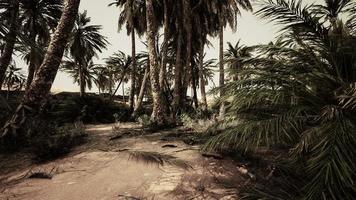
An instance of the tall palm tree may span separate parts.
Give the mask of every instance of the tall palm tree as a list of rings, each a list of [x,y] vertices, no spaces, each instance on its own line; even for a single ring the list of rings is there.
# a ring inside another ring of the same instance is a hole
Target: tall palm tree
[[[110,93],[112,97],[115,96],[119,89],[121,85],[129,80],[129,76],[127,75],[131,74],[132,69],[129,67],[132,67],[132,60],[131,56],[127,55],[123,52],[122,51],[118,51],[118,52],[113,54],[113,55],[106,59],[106,67],[108,71],[110,83]],[[116,86],[113,83],[118,82],[116,88],[112,93],[112,88]],[[124,86],[121,87],[124,89]]]
[[[230,71],[233,71],[233,73],[230,73],[230,79],[231,77],[233,81],[235,81],[239,79],[238,71],[241,71],[243,66],[243,61],[247,59],[251,58],[253,48],[246,46],[240,44],[240,40],[234,45],[232,45],[229,41],[228,44],[228,48],[225,52],[224,54],[225,60],[225,64],[226,62]]]
[[[184,98],[183,91],[183,74],[184,70],[183,65],[183,61],[184,55],[183,57],[184,48],[183,33],[184,29],[183,25],[183,21],[180,16],[182,15],[182,2],[178,0],[177,5],[175,11],[176,9],[175,25],[176,31],[177,29],[176,44],[175,54],[176,56],[175,60],[174,73],[174,88],[173,92],[172,113],[174,119],[178,114],[179,116],[180,109],[183,105]]]
[[[103,28],[99,25],[90,25],[91,18],[87,16],[87,10],[82,13],[78,14],[74,28],[70,39],[69,46],[69,53],[78,67],[77,68],[79,71],[80,93],[82,97],[85,93],[85,76],[84,74],[87,61],[91,59],[92,57],[97,55],[97,52],[102,52],[102,49],[105,49],[108,43],[106,39],[99,31]]]
[[[217,22],[219,26],[218,32],[219,42],[219,85],[221,88],[224,86],[225,82],[224,55],[224,30],[227,26],[231,27],[233,31],[236,31],[237,25],[237,18],[240,14],[240,8],[247,10],[252,11],[252,7],[250,1],[251,0],[212,0],[209,3],[209,7],[212,11],[217,17]],[[222,101],[220,109],[220,118],[223,118],[225,113],[225,105]],[[223,91],[221,90],[219,95],[223,96]]]
[[[257,13],[260,17],[268,19],[282,26],[283,33],[281,39],[284,45],[277,44],[263,45],[257,47],[256,56],[243,62],[250,66],[247,70],[243,70],[237,73],[243,78],[227,84],[223,89],[227,91],[223,98],[230,101],[227,115],[230,117],[216,126],[223,128],[223,133],[218,135],[208,143],[209,147],[217,148],[234,147],[238,150],[245,152],[254,152],[264,148],[274,149],[283,146],[282,154],[277,165],[278,176],[276,173],[273,181],[269,181],[267,187],[256,186],[249,194],[245,194],[246,199],[282,199],[335,200],[340,199],[351,200],[355,198],[356,191],[355,187],[356,151],[354,147],[356,143],[356,85],[356,39],[355,28],[349,24],[355,14],[348,11],[356,7],[354,1],[327,0],[322,7],[335,11],[331,21],[320,20],[328,18],[330,12],[324,12],[321,6],[305,5],[300,1],[273,0],[264,2],[261,8]],[[268,187],[271,183],[275,183],[275,190]],[[281,177],[286,181],[279,182]]]
[[[131,112],[134,110],[134,99],[136,83],[136,68],[137,64],[136,59],[136,40],[135,38],[137,33],[140,37],[145,33],[147,22],[146,24],[146,19],[145,0],[116,0],[109,5],[114,5],[122,9],[120,15],[118,23],[120,31],[125,24],[126,26],[128,36],[131,35],[132,52],[131,55],[132,60],[131,75],[130,80],[131,78],[131,85],[129,99],[129,105]]]
[[[138,96],[137,101],[135,105],[134,111],[132,114],[133,117],[136,117],[137,114],[140,110],[141,109],[144,97],[145,94],[147,90],[147,86],[149,82],[150,73],[149,72],[150,68],[149,63],[149,56],[148,52],[142,52],[137,55],[138,61],[139,66],[144,69],[144,72]]]
[[[94,64],[92,58],[87,58],[87,60],[82,63],[82,66],[77,65],[74,61],[64,61],[62,65],[62,70],[67,73],[68,73],[73,77],[74,81],[74,83],[76,83],[82,87],[84,88],[84,93],[87,87],[90,91],[92,89],[92,85],[95,79],[95,76],[98,69],[98,65]]]
[[[66,47],[70,37],[72,30],[74,26],[80,3],[80,0],[66,0],[62,15],[48,47],[47,52],[43,61],[30,88],[26,92],[21,103],[13,116],[3,129],[5,131],[0,135],[0,140],[5,144],[10,145],[17,141],[23,139],[22,134],[18,134],[18,129],[22,127],[27,122],[28,118],[34,115],[40,111],[40,108],[46,97],[49,93],[58,70]]]
[[[109,77],[110,74],[108,69],[104,66],[98,66],[94,68],[93,72],[94,78],[94,82],[99,91],[99,95],[100,93],[107,91],[105,90],[110,91],[109,87],[110,85],[110,81]]]
[[[199,71],[200,83],[201,95],[203,106],[203,110],[207,110],[208,106],[206,94],[206,87],[207,83],[211,82],[214,83],[214,73],[215,75],[213,68],[216,67],[216,61],[215,59],[211,59],[204,61],[204,59],[205,55],[201,56],[204,58],[200,58],[201,55],[199,53],[199,60],[200,62],[203,61],[202,63],[199,63]]]
[[[4,44],[0,58],[0,90],[1,90],[5,76],[6,71],[11,62],[14,49],[18,32],[19,4],[19,0],[14,0],[10,1],[6,0],[1,0],[0,3],[0,13],[1,25],[5,25],[6,26],[8,30],[4,35]]]
[[[157,125],[165,125],[168,121],[168,117],[166,111],[167,110],[164,106],[164,93],[160,87],[159,80],[159,71],[158,58],[156,50],[156,41],[158,29],[157,23],[154,10],[153,0],[146,0],[146,7],[147,29],[147,39],[149,56],[150,68],[150,80],[152,93],[153,103],[153,112],[151,117],[153,121],[157,123]]]
[[[21,0],[20,8],[21,12],[20,18],[22,31],[29,39],[31,43],[30,51],[28,60],[29,66],[28,71],[28,75],[26,87],[28,89],[33,80],[35,72],[41,63],[41,50],[38,44],[40,43],[45,47],[50,38],[51,31],[53,31],[57,24],[59,20],[61,14],[62,6],[62,0]]]

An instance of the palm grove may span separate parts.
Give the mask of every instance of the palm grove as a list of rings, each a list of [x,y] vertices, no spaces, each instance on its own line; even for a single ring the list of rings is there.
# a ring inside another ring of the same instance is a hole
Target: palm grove
[[[24,128],[31,118],[43,114],[50,90],[59,69],[71,74],[80,87],[80,96],[85,97],[87,88],[91,88],[93,84],[110,99],[117,94],[119,87],[130,80],[128,103],[130,115],[134,118],[138,115],[145,95],[152,100],[151,123],[159,127],[177,123],[181,114],[188,111],[190,104],[197,110],[208,111],[208,104],[205,88],[214,73],[211,68],[217,64],[219,76],[219,87],[211,91],[220,96],[217,102],[219,119],[209,130],[209,139],[202,150],[213,151],[237,151],[247,155],[264,149],[274,149],[284,155],[277,158],[275,165],[277,171],[272,180],[266,180],[266,184],[275,189],[257,184],[245,192],[244,199],[353,199],[356,194],[355,177],[356,113],[356,2],[349,0],[326,0],[322,5],[307,5],[299,1],[271,0],[258,3],[255,14],[261,18],[269,20],[281,27],[280,35],[274,43],[250,47],[228,43],[228,47],[224,52],[224,30],[227,26],[237,30],[237,18],[242,10],[252,11],[251,1],[242,0],[117,0],[109,5],[119,7],[119,30],[125,29],[131,37],[132,45],[131,56],[118,52],[106,59],[104,65],[95,64],[93,60],[109,42],[100,33],[101,25],[93,25],[86,12],[78,13],[80,0],[53,1],[1,0],[0,5],[1,17],[0,38],[1,51],[0,64],[0,86],[8,90],[26,88],[20,104],[3,128],[1,135],[2,145],[26,143]],[[211,37],[219,38],[219,57],[218,61],[205,59],[205,51]],[[20,74],[12,60],[15,54],[20,54],[29,66],[27,78]],[[146,38],[147,51],[136,53],[136,37]],[[191,99],[186,95],[189,87],[192,92]],[[202,95],[198,101],[198,87]]]

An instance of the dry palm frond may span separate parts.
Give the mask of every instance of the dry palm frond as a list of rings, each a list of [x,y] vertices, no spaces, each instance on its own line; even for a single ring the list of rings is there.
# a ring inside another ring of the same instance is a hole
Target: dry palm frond
[[[179,167],[180,168],[185,169],[187,169],[185,170],[194,168],[187,162],[179,159],[171,155],[164,154],[156,152],[138,151],[131,151],[129,152],[130,156],[129,159],[133,159],[137,161],[142,161],[147,164],[154,164],[158,166],[170,165]]]

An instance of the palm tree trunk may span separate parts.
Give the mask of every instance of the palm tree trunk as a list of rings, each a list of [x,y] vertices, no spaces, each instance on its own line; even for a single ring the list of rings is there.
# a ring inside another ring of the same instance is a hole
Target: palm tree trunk
[[[183,5],[184,21],[187,38],[186,64],[186,70],[190,70],[191,76],[191,81],[193,93],[193,101],[195,105],[196,109],[198,106],[198,104],[196,92],[196,87],[194,67],[192,61],[192,16],[191,9],[190,0],[183,0]]]
[[[170,38],[169,23],[168,3],[167,1],[169,0],[165,0],[164,3],[164,38],[162,46],[162,58],[160,71],[159,80],[160,86],[161,88],[165,88],[165,87],[166,79],[165,81],[166,75],[167,59],[168,49],[169,45],[168,42]]]
[[[122,86],[122,91],[123,103],[126,104],[125,93],[125,84],[123,81]]]
[[[207,103],[206,93],[205,86],[206,85],[205,80],[203,75],[204,65],[204,45],[205,47],[203,40],[201,43],[199,55],[199,74],[200,84],[201,94],[203,106],[203,110],[205,110],[206,111],[208,106]]]
[[[142,82],[138,98],[138,100],[135,106],[134,111],[132,115],[134,118],[137,114],[139,110],[140,111],[142,104],[145,92],[146,86],[148,81],[149,75],[149,68],[148,66],[145,70],[144,76]]]
[[[121,78],[114,92],[112,90],[112,81],[113,83],[112,79],[112,77],[110,81],[111,81],[110,89],[111,87],[110,92],[111,97],[114,97],[118,91],[123,81],[123,78]]]
[[[5,78],[5,74],[8,67],[12,59],[12,55],[14,50],[14,47],[16,42],[16,38],[18,30],[19,7],[19,1],[17,0],[12,0],[13,4],[12,3],[11,19],[10,24],[9,31],[5,38],[5,46],[0,58],[0,91],[1,89]]]
[[[196,75],[195,70],[193,64],[191,64],[191,72],[192,76],[191,74],[192,82],[192,89],[193,97],[192,95],[193,101],[195,108],[198,108],[199,106],[197,95],[197,86]]]
[[[131,84],[129,99],[129,106],[130,112],[133,112],[134,108],[134,98],[135,94],[136,80],[136,56],[135,39],[135,31],[133,27],[131,35],[132,45],[132,59]]]
[[[85,90],[86,86],[84,72],[84,65],[80,63],[82,63],[83,62],[78,62],[79,76],[80,93],[80,97],[84,97],[85,95]]]
[[[159,80],[159,66],[157,62],[156,43],[155,39],[157,35],[157,27],[154,14],[153,0],[146,0],[146,6],[147,28],[147,38],[149,55],[150,69],[150,78],[153,101],[153,111],[151,116],[152,120],[156,122],[159,127],[168,123],[168,118],[166,114],[166,110],[164,102],[164,93],[160,87]]]
[[[25,90],[28,90],[33,80],[35,73],[37,65],[36,62],[36,52],[35,48],[37,48],[33,46],[32,48],[31,46],[30,56],[30,60],[29,64],[28,73],[27,79],[26,86]],[[32,30],[34,31],[30,34],[31,44],[34,45],[36,44],[36,37],[37,35],[36,30]],[[32,23],[35,23],[33,19]]]
[[[33,48],[31,48],[30,57],[30,61],[28,69],[28,74],[26,83],[26,87],[25,90],[28,90],[29,89],[34,77],[36,65],[35,62],[36,57],[35,52]]]
[[[80,4],[80,0],[67,0],[60,20],[46,53],[44,60],[37,73],[33,83],[32,83],[30,88],[26,92],[22,100],[22,102],[9,122],[4,128],[4,133],[2,134],[2,138],[10,133],[11,129],[11,133],[15,133],[13,127],[21,128],[29,117],[38,114],[41,106],[44,101],[49,93],[59,68],[69,37],[74,25]],[[28,107],[32,110],[27,109]]]
[[[179,113],[180,112],[179,108],[181,107],[182,101],[181,97],[183,92],[182,83],[183,66],[182,59],[182,39],[183,41],[182,32],[182,28],[180,22],[178,22],[178,36],[177,43],[176,58],[176,62],[174,70],[174,85],[172,109],[173,118],[175,119],[175,118]]]
[[[221,19],[220,21],[219,40],[219,87],[221,88],[220,91],[220,96],[224,96],[222,87],[225,85],[225,79],[224,60],[223,56],[224,50],[224,35],[223,28],[224,30],[223,24]],[[223,119],[225,115],[225,104],[223,101],[220,106],[220,110],[219,115],[220,119]]]

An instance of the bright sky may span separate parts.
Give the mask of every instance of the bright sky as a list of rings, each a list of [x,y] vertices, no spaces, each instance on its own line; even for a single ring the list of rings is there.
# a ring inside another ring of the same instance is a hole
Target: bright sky
[[[92,24],[102,25],[103,29],[101,34],[105,35],[110,43],[107,50],[104,50],[102,54],[99,55],[99,59],[95,62],[98,64],[104,63],[103,58],[107,58],[113,53],[119,50],[129,54],[131,50],[130,38],[126,35],[126,31],[124,29],[119,33],[117,29],[117,22],[119,13],[119,9],[115,7],[108,7],[108,4],[114,0],[82,0],[80,10],[81,11],[87,10],[88,14],[92,20]],[[238,25],[238,30],[234,33],[230,30],[226,30],[224,35],[225,37],[225,42],[235,43],[240,39],[243,44],[249,45],[262,44],[267,43],[273,40],[277,34],[278,28],[267,22],[259,19],[251,13],[242,12],[242,16],[239,18]],[[52,90],[53,92],[60,91],[79,91],[79,87],[75,84],[73,82],[72,78],[63,72],[59,72],[54,83]],[[207,57],[209,58],[218,58],[218,39],[210,39],[214,47],[210,47],[210,49],[206,49]],[[138,40],[136,46],[138,52],[145,50],[145,48],[142,43]],[[314,0],[305,0],[305,2],[310,3],[314,2]],[[141,41],[145,41],[145,38],[141,38]],[[18,64],[25,65],[21,62],[18,62]],[[93,92],[97,91],[93,88]],[[18,58],[14,60],[20,60]],[[27,66],[23,67],[27,69]]]

